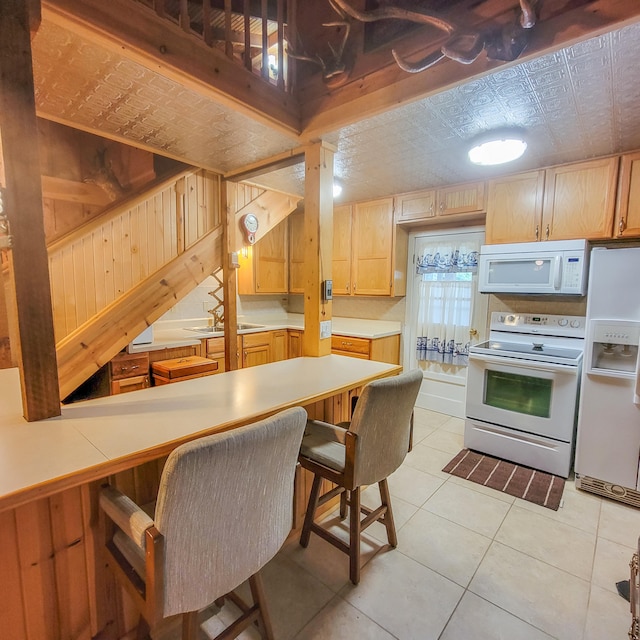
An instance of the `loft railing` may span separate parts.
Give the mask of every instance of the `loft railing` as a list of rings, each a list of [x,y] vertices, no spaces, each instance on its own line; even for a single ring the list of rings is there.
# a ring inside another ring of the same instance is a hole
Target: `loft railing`
[[[289,93],[293,90],[293,70],[288,62],[285,41],[295,35],[296,23],[296,0],[134,0],[153,10],[160,17],[176,24],[186,33],[197,37],[210,47],[220,50],[229,58],[266,81]]]

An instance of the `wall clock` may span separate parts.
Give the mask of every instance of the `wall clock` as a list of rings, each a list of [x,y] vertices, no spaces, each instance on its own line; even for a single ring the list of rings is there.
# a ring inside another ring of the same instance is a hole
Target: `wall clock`
[[[256,241],[255,236],[259,226],[259,222],[257,218],[254,214],[248,213],[242,217],[241,222],[242,228],[245,235],[246,239],[249,244],[253,245]]]

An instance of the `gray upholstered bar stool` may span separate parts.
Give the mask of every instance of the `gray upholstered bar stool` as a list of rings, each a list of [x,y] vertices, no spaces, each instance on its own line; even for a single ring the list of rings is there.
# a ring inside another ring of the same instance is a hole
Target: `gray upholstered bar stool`
[[[227,596],[244,611],[242,616],[216,638],[234,638],[255,621],[265,639],[273,638],[259,571],[279,550],[292,527],[293,491],[296,462],[307,417],[305,409],[295,408],[248,426],[198,439],[178,447],[170,455],[163,470],[153,519],[129,498],[112,487],[105,487],[100,494],[101,509],[115,525],[115,533],[107,542],[108,561],[117,578],[132,596],[142,614],[138,634],[143,637],[167,616],[183,614],[183,640],[196,640],[198,633],[197,613],[201,609]],[[232,591],[248,578],[254,602],[251,607]]]
[[[308,546],[311,532],[315,533],[350,556],[350,580],[354,585],[360,581],[360,533],[378,519],[385,524],[389,544],[393,547],[398,545],[387,481],[387,477],[401,465],[409,449],[411,434],[412,415],[422,379],[422,371],[418,369],[397,376],[373,381],[366,385],[357,401],[351,422],[335,425],[315,420],[308,421],[299,459],[301,466],[315,474],[300,540],[302,547]],[[350,512],[349,545],[314,521],[316,508],[340,494],[340,515],[345,518],[347,504]],[[379,484],[381,506],[374,510],[362,506],[360,500],[361,486]],[[320,492],[323,478],[338,485],[321,496]],[[360,520],[360,513],[365,513],[365,519]]]

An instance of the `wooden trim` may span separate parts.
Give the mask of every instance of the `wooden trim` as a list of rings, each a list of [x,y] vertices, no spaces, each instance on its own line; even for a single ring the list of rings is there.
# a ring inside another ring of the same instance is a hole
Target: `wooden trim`
[[[297,147],[263,160],[258,161],[235,170],[228,172],[223,175],[224,179],[235,182],[239,181],[248,180],[265,173],[289,167],[304,162],[305,147]]]
[[[299,132],[299,115],[297,103],[284,93],[226,57],[223,53],[209,47],[195,38],[185,38],[179,26],[159,18],[142,5],[126,0],[111,0],[107,4],[101,0],[43,0],[43,18],[86,37],[93,42],[142,65],[205,96],[215,100],[295,139]]]

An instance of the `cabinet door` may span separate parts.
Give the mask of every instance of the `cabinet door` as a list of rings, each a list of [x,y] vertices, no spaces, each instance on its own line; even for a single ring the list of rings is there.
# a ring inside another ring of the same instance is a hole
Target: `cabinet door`
[[[353,216],[352,265],[353,294],[371,296],[380,295],[391,296],[392,280],[393,218],[393,202],[391,198],[373,201],[355,204]]]
[[[438,210],[437,215],[450,215],[470,213],[479,213],[484,212],[486,208],[485,201],[485,187],[484,182],[479,182],[445,188],[437,191]]]
[[[242,364],[243,368],[255,366],[268,363],[272,360],[270,355],[271,349],[269,345],[257,345],[259,346],[244,347],[242,355]]]
[[[295,330],[288,330],[288,357],[291,358],[302,357],[302,332]]]
[[[276,226],[254,245],[253,249],[255,282],[255,293],[288,293],[287,249],[288,245],[287,224],[286,220]]]
[[[304,217],[304,213],[296,213],[290,215],[288,219],[289,225],[289,293],[304,293],[304,244],[303,239]]]
[[[615,204],[618,158],[614,157],[550,168],[546,171],[545,188],[545,198],[541,234],[542,239],[558,240],[583,238],[592,239],[611,237]]]
[[[640,151],[632,154],[622,156],[620,171],[620,180],[614,234],[618,237],[640,237]]]
[[[396,197],[395,201],[396,207],[396,222],[401,223],[411,221],[418,221],[434,217],[436,214],[436,192],[433,188],[432,190],[421,191],[403,194]]]
[[[287,330],[277,330],[272,332],[271,341],[271,362],[275,362],[287,359],[288,345],[288,339]]]
[[[486,227],[485,236],[487,244],[502,243],[535,241],[540,239],[540,227],[542,219],[543,193],[545,175],[543,171],[535,171],[492,180],[488,184]]]
[[[351,250],[352,228],[352,207],[348,205],[334,207],[333,216],[333,247],[332,268],[333,290],[333,295],[349,295],[351,292]]]

